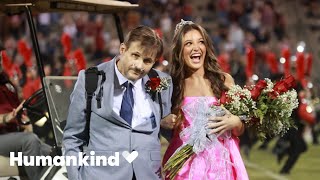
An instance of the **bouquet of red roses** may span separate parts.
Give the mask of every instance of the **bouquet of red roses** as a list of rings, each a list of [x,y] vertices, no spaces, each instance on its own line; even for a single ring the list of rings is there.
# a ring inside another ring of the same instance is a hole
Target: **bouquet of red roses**
[[[295,80],[291,75],[273,84],[270,79],[266,78],[257,82],[255,86],[247,86],[243,88],[239,86],[235,85],[228,91],[224,93],[220,99],[220,103],[233,114],[238,116],[243,115],[247,116],[245,122],[247,126],[252,128],[257,131],[259,137],[263,139],[268,135],[269,136],[283,135],[289,128],[294,126],[293,122],[290,118],[293,110],[298,107],[297,92],[293,88],[295,85]]]
[[[236,115],[245,120],[246,125],[255,129],[259,138],[262,139],[268,136],[282,135],[290,128],[294,126],[293,122],[290,118],[293,110],[298,107],[297,93],[293,88],[295,85],[295,79],[291,76],[288,77],[273,84],[270,79],[259,80],[254,86],[246,86],[243,88],[237,85],[232,86],[228,91],[223,93],[220,99],[220,105],[223,106],[233,114]],[[174,179],[187,160],[194,155],[202,151],[213,143],[219,141],[213,141],[218,137],[206,134],[205,124],[207,123],[206,118],[201,116],[201,114],[209,114],[209,116],[220,116],[221,113],[219,112],[222,108],[218,106],[213,106],[210,108],[206,108],[205,105],[197,105],[202,108],[194,110],[201,113],[193,116],[198,120],[188,129],[184,129],[180,134],[180,138],[187,134],[191,137],[188,142],[177,149],[164,166],[164,171],[167,178]]]

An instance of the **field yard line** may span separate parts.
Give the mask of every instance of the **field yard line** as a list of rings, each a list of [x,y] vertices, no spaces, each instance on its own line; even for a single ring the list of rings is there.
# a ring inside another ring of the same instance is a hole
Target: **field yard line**
[[[287,180],[289,179],[282,176],[272,172],[269,170],[257,164],[251,162],[245,161],[245,166],[258,170],[262,172],[269,177],[270,177],[275,180]]]

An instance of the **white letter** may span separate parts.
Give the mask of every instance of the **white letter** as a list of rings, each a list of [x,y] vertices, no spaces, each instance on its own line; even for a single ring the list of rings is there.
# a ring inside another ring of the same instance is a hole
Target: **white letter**
[[[107,166],[107,160],[106,156],[96,156],[96,166],[100,166],[100,162],[102,159],[102,164],[103,166]]]
[[[36,166],[52,166],[52,160],[51,156],[36,156]]]
[[[53,164],[56,166],[64,166],[65,164],[65,160],[63,156],[55,156],[53,159]]]
[[[28,156],[23,156],[23,162],[24,166],[34,166],[35,165],[34,160],[34,156],[29,156],[29,162],[28,160]]]
[[[70,160],[71,161],[72,160],[73,164],[72,162],[72,166],[78,166],[77,163],[77,161],[76,156],[65,156],[66,162],[66,166],[71,166]]]
[[[109,156],[108,158],[108,162],[109,166],[119,166],[119,152],[115,152],[115,156]]]
[[[18,152],[18,157],[15,157],[14,155],[15,153],[14,152],[10,152],[10,166],[15,166],[15,163],[13,162],[17,161],[18,165],[17,163],[18,166],[22,166],[22,152]]]
[[[78,158],[79,162],[79,166],[84,166],[82,165],[86,166],[89,166],[89,163],[88,165],[87,160],[89,156],[84,156],[83,158],[83,153],[81,152],[79,152],[79,157],[78,155],[79,159]]]
[[[90,151],[90,156],[91,154],[90,159],[90,164],[91,166],[95,166],[96,162],[95,164],[95,155],[94,157],[95,153],[94,151]]]

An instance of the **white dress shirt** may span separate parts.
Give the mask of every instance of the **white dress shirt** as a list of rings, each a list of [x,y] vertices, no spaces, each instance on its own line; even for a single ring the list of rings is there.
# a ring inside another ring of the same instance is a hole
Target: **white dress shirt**
[[[123,96],[126,89],[126,88],[122,86],[126,81],[128,81],[133,84],[133,89],[134,105],[133,109],[132,128],[133,128],[145,121],[150,119],[151,116],[153,112],[152,111],[151,106],[147,98],[147,94],[145,91],[144,85],[142,83],[142,79],[140,79],[135,82],[133,82],[129,80],[120,73],[117,67],[117,65],[115,65],[115,69],[116,75],[122,88],[120,89],[115,88],[114,93],[114,97],[113,111],[120,116],[120,112]]]

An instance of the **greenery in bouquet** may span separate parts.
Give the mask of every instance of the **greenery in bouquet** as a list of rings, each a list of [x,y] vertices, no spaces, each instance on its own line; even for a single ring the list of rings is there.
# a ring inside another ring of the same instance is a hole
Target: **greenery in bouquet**
[[[279,81],[274,84],[271,80],[266,78],[257,82],[255,86],[246,86],[243,88],[235,84],[231,89],[223,94],[219,102],[234,115],[246,115],[246,120],[245,122],[247,126],[252,128],[257,131],[258,138],[263,139],[269,136],[283,135],[290,128],[295,126],[291,118],[292,111],[298,107],[298,103],[297,92],[293,88],[295,85],[295,79],[291,76],[288,77]]]

